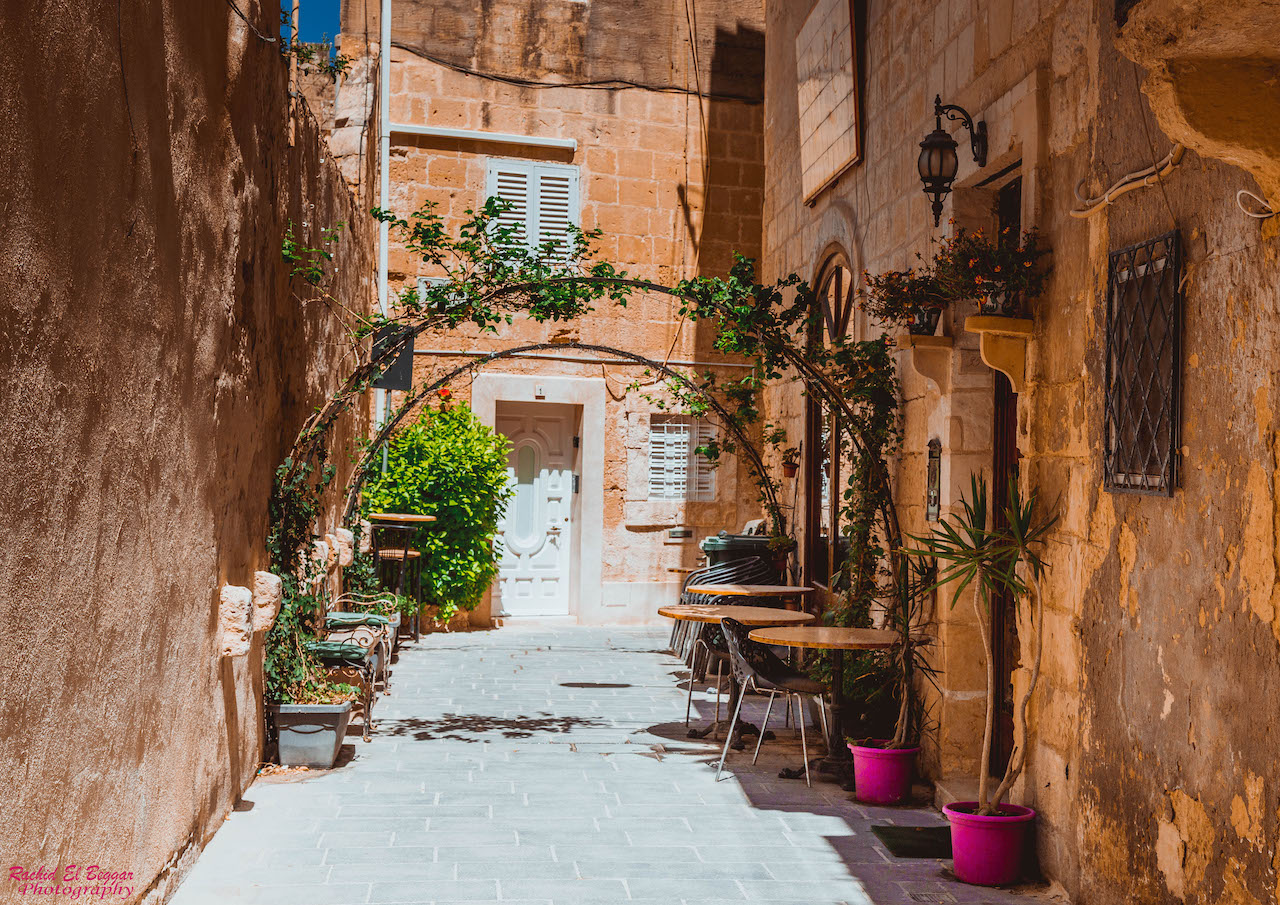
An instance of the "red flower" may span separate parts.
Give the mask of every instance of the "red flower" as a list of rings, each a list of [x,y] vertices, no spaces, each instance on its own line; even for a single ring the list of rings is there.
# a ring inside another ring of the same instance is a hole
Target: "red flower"
[[[439,389],[438,393],[439,397],[443,400],[447,400],[451,397],[452,393],[450,389],[446,387]]]

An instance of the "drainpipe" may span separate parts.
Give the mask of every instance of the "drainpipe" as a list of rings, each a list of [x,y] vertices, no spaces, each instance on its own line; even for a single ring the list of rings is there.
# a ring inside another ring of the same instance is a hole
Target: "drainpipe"
[[[384,210],[389,208],[390,181],[389,174],[389,154],[391,133],[389,88],[391,39],[391,0],[381,0],[380,9],[379,112],[379,207]],[[379,310],[385,317],[389,311],[388,262],[389,224],[383,220],[379,225],[378,272]],[[380,427],[388,417],[389,395],[387,390],[378,390],[376,398],[376,421]]]
[[[291,97],[296,97],[298,93],[298,57],[296,49],[299,43],[298,37],[300,13],[300,0],[293,0],[292,5],[290,23],[290,43],[294,49],[290,56],[289,93]]]

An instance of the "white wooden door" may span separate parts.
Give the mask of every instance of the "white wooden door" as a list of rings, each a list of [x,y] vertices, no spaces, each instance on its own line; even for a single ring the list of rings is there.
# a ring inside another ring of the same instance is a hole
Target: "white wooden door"
[[[550,404],[498,404],[495,428],[512,442],[507,473],[516,490],[499,525],[497,538],[500,554],[498,589],[495,611],[503,616],[568,616],[575,452],[573,441],[576,411],[570,406]]]

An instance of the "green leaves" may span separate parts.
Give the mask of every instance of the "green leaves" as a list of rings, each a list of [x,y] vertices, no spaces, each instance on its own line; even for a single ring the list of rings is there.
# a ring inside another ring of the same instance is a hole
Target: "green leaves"
[[[333,259],[333,254],[330,248],[336,243],[345,224],[339,223],[334,227],[321,229],[321,244],[317,247],[308,247],[295,237],[293,222],[289,219],[282,243],[282,259],[291,265],[290,277],[300,277],[311,286],[319,286],[328,276],[328,265]]]
[[[903,551],[912,556],[932,558],[940,562],[935,588],[951,585],[951,606],[955,604],[961,593],[975,582],[985,603],[1006,589],[1020,600],[1027,592],[1026,582],[1016,569],[1020,563],[1038,578],[1046,567],[1037,549],[1057,520],[1056,514],[1038,515],[1038,491],[1033,489],[1028,499],[1022,499],[1015,480],[1010,480],[1003,512],[1007,527],[996,529],[990,525],[986,482],[979,475],[972,475],[969,497],[961,497],[961,515],[945,517],[930,536],[913,536],[911,540],[923,546]]]
[[[464,404],[433,409],[425,409],[417,422],[393,434],[387,446],[387,471],[367,483],[362,497],[365,511],[387,511],[436,515],[437,523],[419,532],[414,542],[426,552],[426,602],[439,606],[441,618],[447,618],[458,609],[474,609],[498,570],[493,541],[501,516],[512,493],[507,474],[508,441],[480,421]]]

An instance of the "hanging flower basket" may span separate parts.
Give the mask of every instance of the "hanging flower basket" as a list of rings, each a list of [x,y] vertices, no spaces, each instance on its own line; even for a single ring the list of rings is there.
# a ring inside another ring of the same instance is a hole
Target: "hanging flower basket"
[[[979,313],[983,315],[1020,318],[1025,317],[1026,302],[1041,293],[1048,275],[1038,261],[1048,251],[1039,244],[1038,233],[1033,229],[1019,238],[1007,230],[994,241],[987,238],[981,230],[973,232],[958,229],[954,235],[944,241],[934,261],[934,271],[945,292],[955,298],[979,299]]]
[[[905,325],[913,335],[934,335],[943,310],[950,304],[952,299],[946,294],[944,285],[927,269],[910,269],[905,271],[890,271],[876,275],[864,274],[867,294],[861,306],[869,315],[885,323]]]

